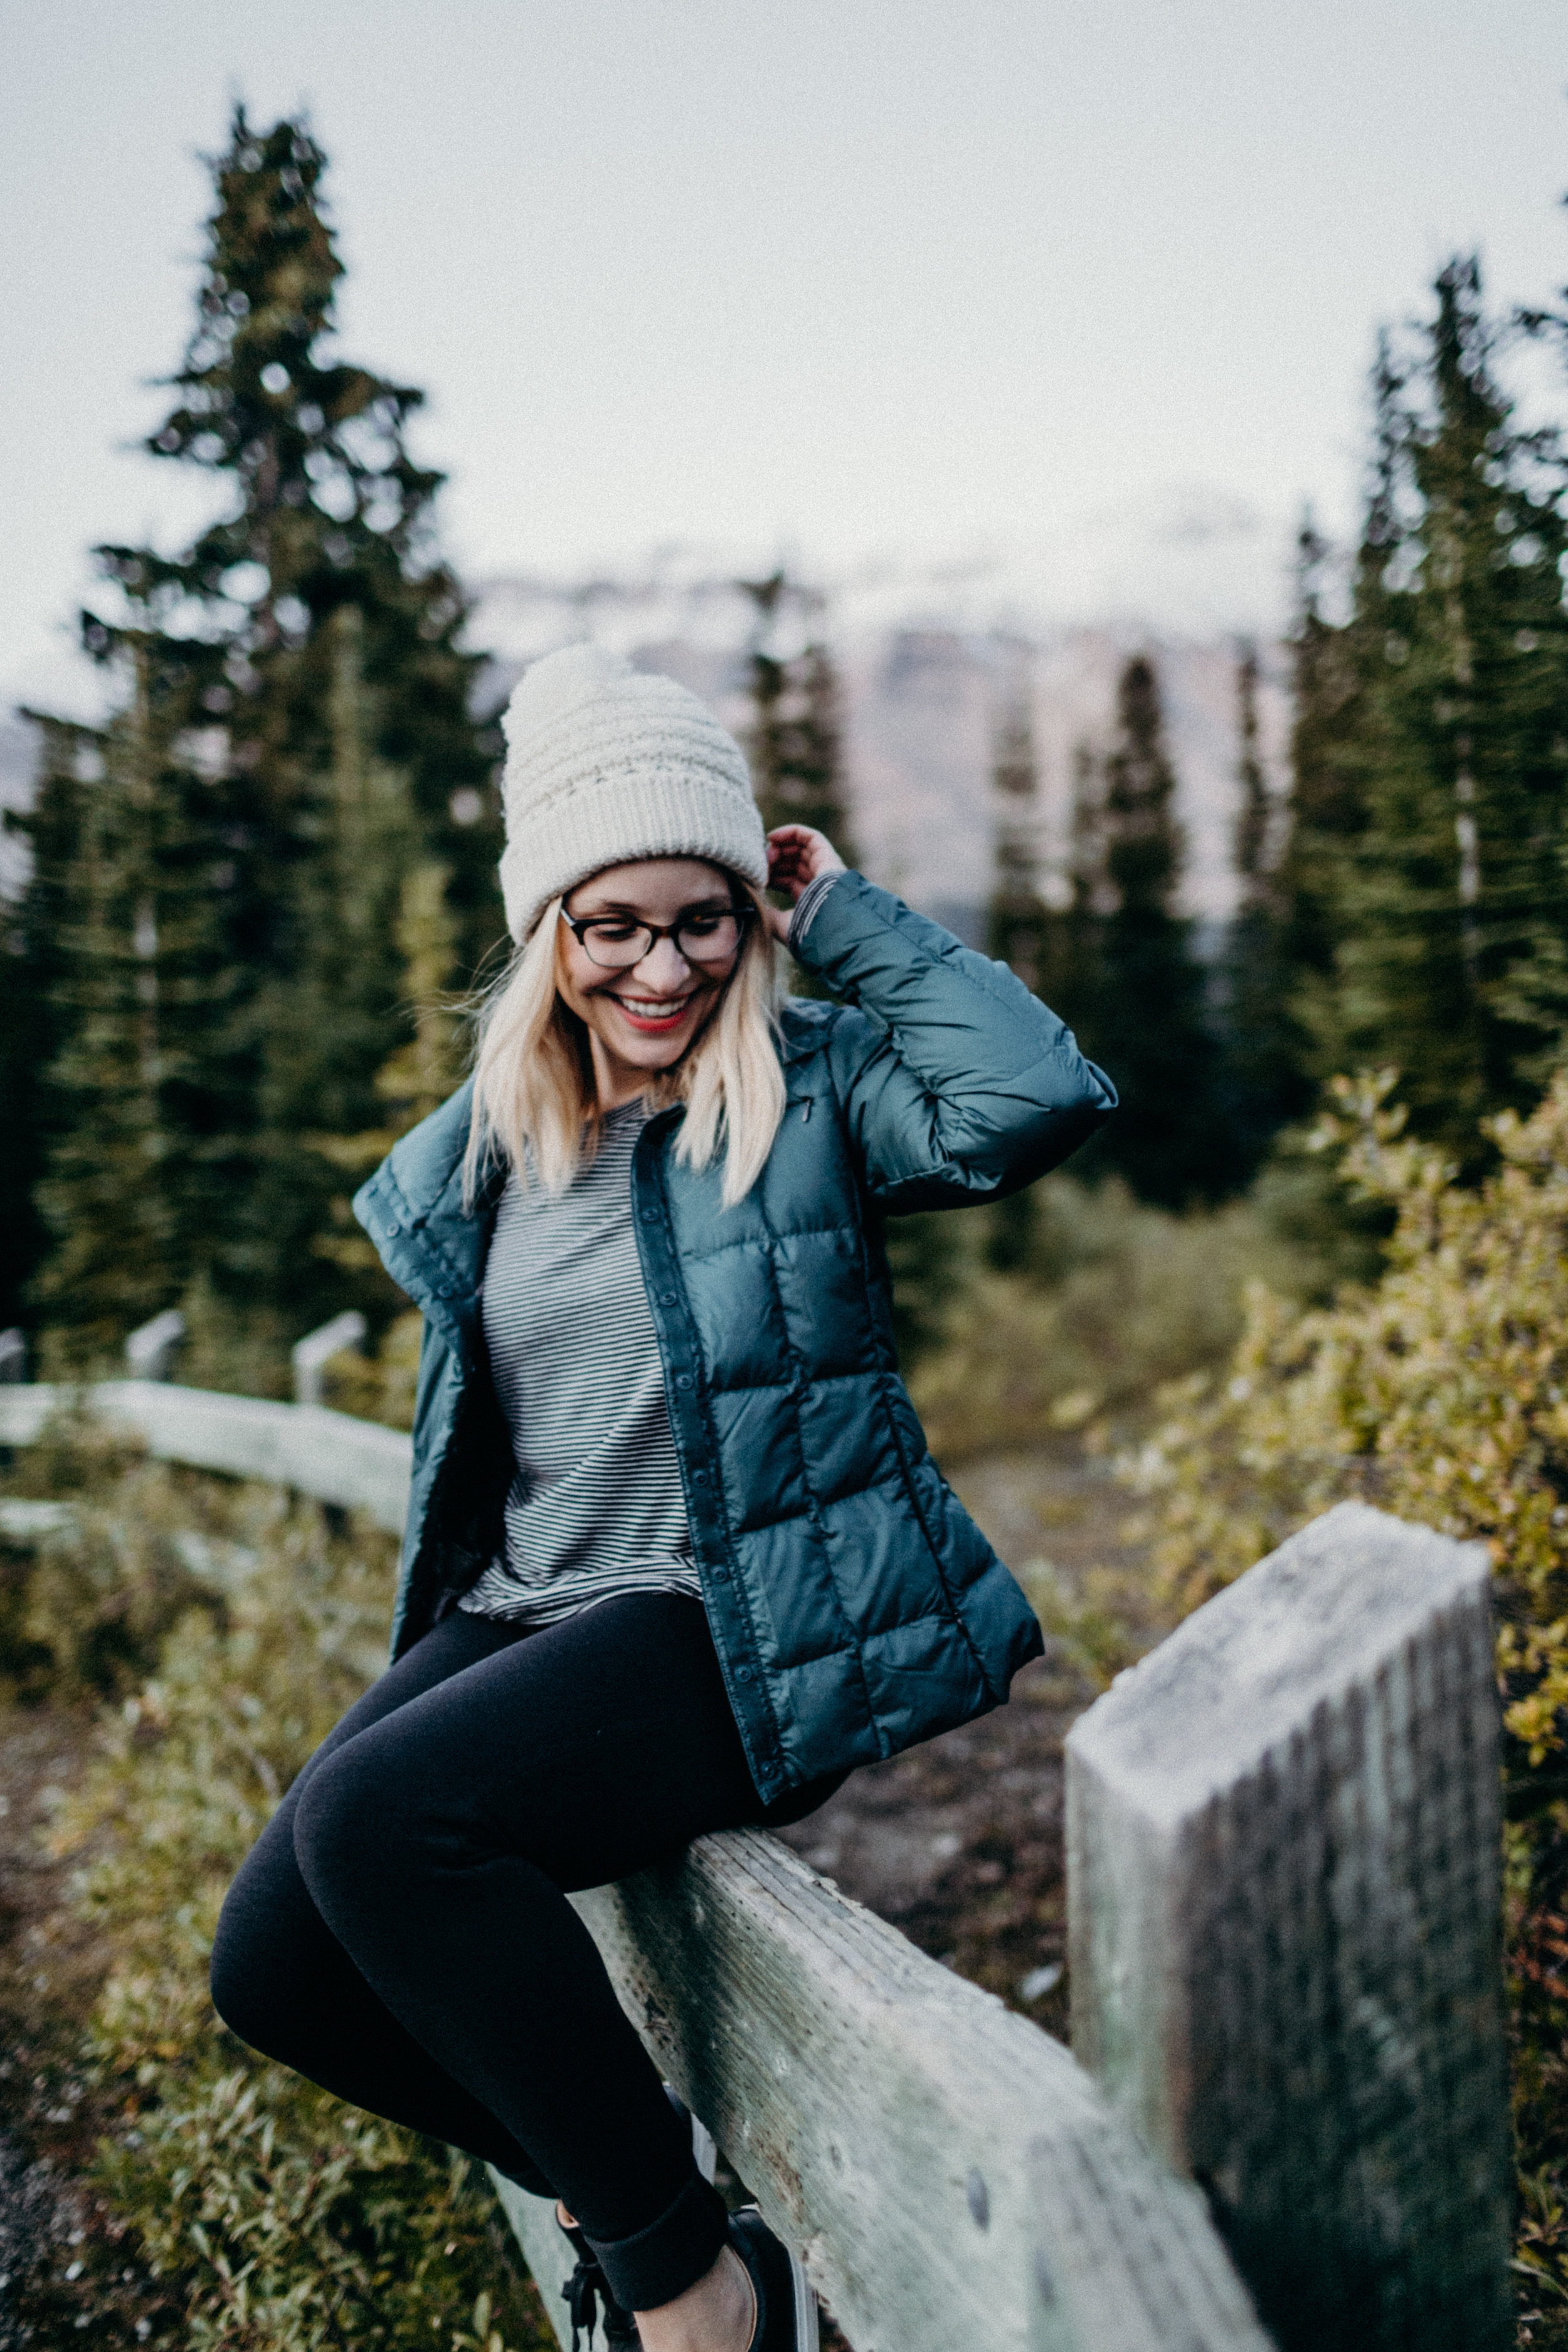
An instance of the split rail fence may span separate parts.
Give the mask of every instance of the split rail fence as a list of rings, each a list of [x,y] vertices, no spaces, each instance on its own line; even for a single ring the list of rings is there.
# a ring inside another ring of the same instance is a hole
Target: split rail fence
[[[743,1832],[700,1840],[679,1863],[574,1898],[645,2044],[805,2266],[855,2352],[1500,2352],[1510,2340],[1510,2150],[1501,2010],[1498,1725],[1485,1553],[1350,1503],[1327,1513],[1201,1610],[1087,1711],[1068,1741],[1068,1818],[1072,2052],[922,1954],[767,1835]],[[92,1390],[91,1406],[170,1461],[280,1484],[399,1529],[408,1491],[408,1439],[310,1403],[283,1405],[134,1379]],[[498,2192],[552,2310],[571,2257],[547,2205],[497,2179]],[[47,1386],[0,1385],[0,1444],[27,1444],[68,1399]]]

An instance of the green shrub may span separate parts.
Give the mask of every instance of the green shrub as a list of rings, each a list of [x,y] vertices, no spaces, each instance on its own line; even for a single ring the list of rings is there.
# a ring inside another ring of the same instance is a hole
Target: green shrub
[[[153,1667],[162,1639],[204,1590],[191,1572],[192,1549],[203,1546],[200,1506],[170,1511],[175,1473],[141,1460],[102,1435],[87,1433],[66,1421],[20,1456],[19,1474],[5,1482],[8,1501],[42,1492],[58,1523],[29,1533],[0,1533],[0,1698],[77,1700],[121,1695]]]

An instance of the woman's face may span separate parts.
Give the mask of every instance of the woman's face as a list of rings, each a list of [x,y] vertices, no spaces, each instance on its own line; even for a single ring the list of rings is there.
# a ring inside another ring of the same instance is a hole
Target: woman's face
[[[670,1067],[688,1050],[710,1018],[738,961],[738,950],[723,961],[689,961],[669,937],[659,938],[637,963],[623,968],[605,969],[563,921],[558,923],[557,984],[560,995],[588,1029],[601,1109],[633,1099],[652,1074]],[[668,857],[637,861],[605,869],[566,894],[564,913],[575,920],[611,920],[616,929],[595,941],[599,953],[615,953],[616,935],[641,922],[663,929],[687,919],[719,918],[742,900],[724,872],[702,860]]]

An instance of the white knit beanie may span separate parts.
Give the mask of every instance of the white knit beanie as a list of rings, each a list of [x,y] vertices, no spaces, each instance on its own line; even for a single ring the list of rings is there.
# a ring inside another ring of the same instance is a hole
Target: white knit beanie
[[[531,664],[516,688],[502,720],[509,746],[502,789],[507,844],[499,866],[509,928],[519,944],[528,937],[549,900],[605,866],[648,857],[689,856],[717,862],[763,887],[767,873],[765,840],[742,749],[698,698],[667,676],[637,672],[622,657],[591,645],[577,643]]]

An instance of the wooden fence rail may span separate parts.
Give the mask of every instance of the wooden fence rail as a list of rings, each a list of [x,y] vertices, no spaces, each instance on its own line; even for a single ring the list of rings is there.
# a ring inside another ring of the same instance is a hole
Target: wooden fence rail
[[[1496,1714],[1482,1555],[1358,1507],[1341,1507],[1206,1606],[1084,1716],[1068,1742],[1069,1892],[1075,2054],[920,1953],[769,1837],[744,1832],[700,1841],[680,1863],[575,1898],[644,2042],[807,2268],[858,2352],[1300,2352],[1500,2351],[1507,2339],[1507,2121],[1500,2008]],[[396,1527],[407,1499],[408,1440],[342,1415],[142,1382],[108,1382],[91,1401],[165,1458],[286,1484]],[[550,2309],[571,2257],[545,2203],[496,2183]],[[0,1444],[36,1439],[63,1396],[0,1387]]]
[[[344,1509],[363,1511],[374,1525],[400,1534],[408,1505],[411,1441],[400,1432],[321,1407],[252,1399],[150,1381],[125,1380],[101,1382],[85,1395],[98,1418],[137,1437],[155,1458],[282,1486]],[[36,1442],[52,1420],[83,1402],[83,1392],[41,1383],[0,1386],[0,1444],[21,1445]]]

